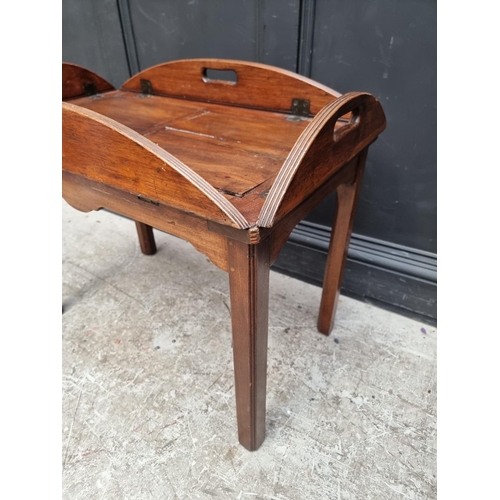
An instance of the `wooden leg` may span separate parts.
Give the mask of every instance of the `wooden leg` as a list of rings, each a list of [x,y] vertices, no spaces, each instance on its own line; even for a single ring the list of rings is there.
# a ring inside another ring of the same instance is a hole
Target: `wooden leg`
[[[359,155],[355,180],[354,184],[342,184],[337,187],[337,203],[335,216],[330,239],[329,249],[324,277],[321,301],[318,319],[318,330],[325,335],[329,335],[332,329],[340,292],[349,243],[354,221],[354,217],[360,190],[367,152],[367,148]]]
[[[263,442],[265,434],[266,383],[269,291],[269,278],[270,256],[269,238],[256,245],[251,245],[233,240],[228,241],[228,255],[231,313],[235,380],[236,405],[239,441],[246,448],[251,451],[257,450]]]
[[[136,221],[136,226],[142,253],[146,255],[154,255],[156,252],[156,246],[153,232],[152,227],[146,224]]]

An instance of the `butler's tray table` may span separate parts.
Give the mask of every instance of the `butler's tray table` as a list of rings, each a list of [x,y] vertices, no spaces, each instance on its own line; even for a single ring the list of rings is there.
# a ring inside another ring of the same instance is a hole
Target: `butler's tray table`
[[[240,444],[255,451],[265,439],[265,419],[269,270],[296,224],[334,190],[337,194],[337,203],[324,280],[318,323],[319,332],[328,335],[332,327],[368,147],[385,128],[385,116],[377,99],[368,93],[355,92],[342,95],[334,90],[291,72],[263,64],[219,59],[177,60],[152,67],[132,77],[118,90],[96,74],[73,64],[63,64],[63,198],[75,208],[86,212],[103,208],[135,220],[142,252],[150,255],[156,251],[152,227],[185,239],[229,275],[237,419]]]

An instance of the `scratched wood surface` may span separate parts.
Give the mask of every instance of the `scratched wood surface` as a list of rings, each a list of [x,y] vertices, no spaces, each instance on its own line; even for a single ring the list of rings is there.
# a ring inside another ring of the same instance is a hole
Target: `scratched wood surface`
[[[266,180],[275,177],[293,145],[310,120],[293,121],[285,114],[232,107],[158,96],[146,96],[129,92],[116,91],[97,98],[89,97],[72,100],[73,104],[87,108],[111,118],[140,133],[179,159],[216,188],[230,195],[241,196]]]
[[[256,223],[268,193],[287,158],[293,158],[291,151],[307,127],[311,126],[311,118],[293,119],[287,114],[233,107],[165,97],[151,96],[120,91],[114,91],[101,95],[71,99],[72,104],[91,110],[116,121],[139,133],[177,158],[225,196],[242,214],[251,225]],[[321,152],[329,149],[326,143],[326,149],[316,146],[306,159],[308,163],[304,168],[312,173],[323,167],[323,171],[331,165],[331,161],[325,163],[320,157]],[[340,118],[332,123],[333,129],[337,131],[349,123]],[[343,158],[334,165],[342,165]],[[295,188],[302,193],[302,186]],[[292,199],[297,203],[298,195]]]
[[[287,500],[322,499],[432,500],[436,498],[436,329],[341,296],[334,337],[324,337],[315,330],[321,289],[271,272],[267,390],[267,437],[258,452],[250,453],[238,444],[232,363],[228,278],[183,240],[155,231],[158,251],[154,258],[142,255],[132,222],[105,212],[81,213],[63,204],[63,331],[62,342],[63,402],[62,451],[64,500],[86,500],[90,498],[163,500],[180,498],[250,500],[257,498]]]

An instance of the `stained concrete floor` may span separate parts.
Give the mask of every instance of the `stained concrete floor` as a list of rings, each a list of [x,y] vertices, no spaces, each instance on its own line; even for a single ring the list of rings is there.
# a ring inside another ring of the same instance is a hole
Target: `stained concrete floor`
[[[238,444],[236,428],[227,276],[186,242],[156,231],[158,253],[151,257],[141,255],[133,222],[105,212],[80,213],[63,203],[63,422],[62,450],[64,499],[109,499],[336,499],[436,499],[436,329],[342,296],[333,333],[327,339],[314,328],[321,289],[272,272],[271,279],[266,441],[257,452],[249,452]]]

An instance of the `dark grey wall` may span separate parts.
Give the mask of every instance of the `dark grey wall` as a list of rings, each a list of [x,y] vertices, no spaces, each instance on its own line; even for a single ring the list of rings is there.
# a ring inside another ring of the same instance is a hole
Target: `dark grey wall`
[[[384,108],[388,123],[387,128],[370,150],[354,232],[436,253],[436,6],[434,1],[394,0],[317,0],[316,9],[311,77],[342,92],[357,90],[367,91],[377,96]],[[330,220],[325,209],[320,209],[309,219],[328,225]]]
[[[132,74],[157,63],[183,58],[214,57],[259,61],[299,72],[343,92],[363,89],[378,97],[386,112],[388,127],[370,150],[346,273],[345,292],[431,318],[435,317],[436,249],[436,0],[244,0],[236,2],[229,0],[169,0],[63,0],[63,60],[80,64],[96,72],[118,86]],[[321,204],[294,233],[277,265],[278,269],[315,283],[320,283],[324,265],[325,247],[332,221],[334,196]]]
[[[295,70],[298,39],[299,1],[277,2],[219,0],[207,2],[176,0],[166,2],[144,1],[130,2],[131,20],[136,39],[139,67],[143,69],[168,60],[201,57],[237,59],[263,62]]]
[[[62,61],[78,64],[97,73],[115,86],[119,86],[130,76],[118,7],[116,0],[62,0]]]

